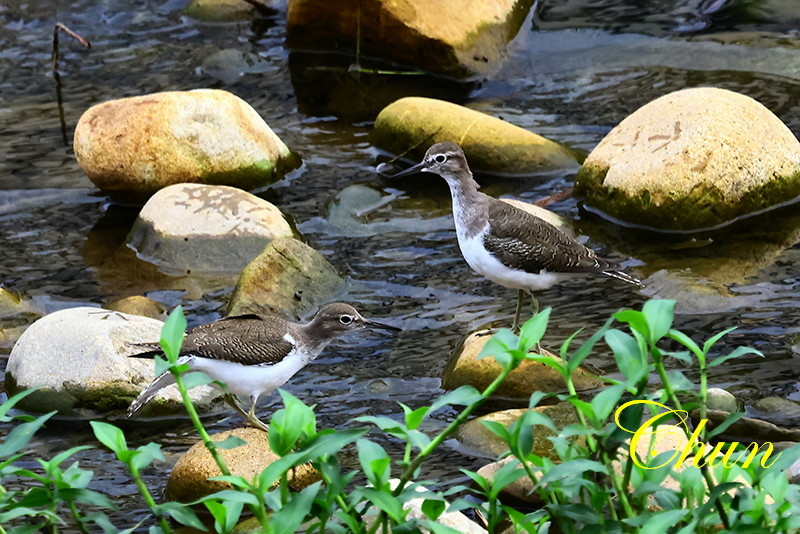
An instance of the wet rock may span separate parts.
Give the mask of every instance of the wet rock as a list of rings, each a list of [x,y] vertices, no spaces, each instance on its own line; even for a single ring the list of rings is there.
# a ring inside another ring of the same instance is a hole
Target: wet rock
[[[585,196],[588,204],[614,217],[628,222],[661,229],[684,230],[707,228],[723,224],[742,216],[769,208],[797,197],[800,192],[800,143],[783,123],[763,105],[744,95],[717,88],[696,88],[674,92],[650,102],[625,119],[606,136],[585,161],[576,179],[575,193]]]
[[[34,308],[29,301],[24,300],[18,295],[9,291],[2,287],[0,287],[0,317],[9,317],[17,315],[21,313],[30,312],[34,311]]]
[[[228,314],[233,315],[270,311],[298,317],[314,308],[331,300],[336,293],[344,288],[345,283],[330,263],[318,252],[298,240],[290,238],[280,238],[272,241],[242,272],[231,299]]]
[[[793,428],[785,428],[769,422],[747,417],[743,417],[728,427],[723,434],[723,439],[728,439],[734,437],[745,443],[754,442],[778,442],[783,441],[800,442],[800,430]],[[709,430],[722,423],[730,414],[726,412],[715,410],[708,410],[707,415]],[[700,414],[695,410],[690,413],[696,423]]]
[[[170,274],[230,274],[240,272],[273,238],[293,236],[292,229],[278,209],[269,202],[237,188],[196,184],[176,184],[160,190],[150,198],[141,211],[128,236],[128,244],[140,257],[158,265],[163,272]]]
[[[274,63],[255,54],[236,49],[221,49],[210,54],[203,60],[201,68],[203,73],[227,84],[233,84],[245,74],[262,74],[274,72],[277,68]]]
[[[161,304],[146,297],[136,295],[115,300],[107,304],[106,309],[123,313],[156,319],[164,322],[168,316],[166,307]]]
[[[234,22],[251,20],[259,11],[254,5],[244,0],[191,0],[185,9],[186,15],[196,20],[207,22]]]
[[[480,390],[488,386],[500,373],[502,368],[491,356],[478,360],[477,358],[486,342],[492,337],[480,331],[469,335],[464,341],[460,349],[455,352],[443,373],[442,384],[443,389],[455,389],[463,385],[471,385]],[[554,370],[541,363],[530,361],[524,361],[505,379],[496,392],[496,396],[505,398],[527,400],[533,392],[540,391],[554,393],[566,391],[566,385],[561,376]],[[578,368],[572,377],[577,391],[583,391],[600,387],[605,384],[583,368]]]
[[[508,445],[486,427],[481,421],[496,421],[507,427],[519,418],[528,409],[511,409],[492,413],[470,420],[456,431],[455,436],[462,446],[471,454],[478,456],[495,458],[504,452],[508,450]],[[579,421],[576,411],[570,403],[563,402],[550,406],[540,406],[532,409],[550,417],[557,429],[561,429],[568,425]],[[545,427],[537,425],[534,434],[534,443],[531,452],[541,456],[556,459],[557,455],[549,438],[557,434]]]
[[[504,57],[507,43],[515,36],[523,22],[532,3],[530,0],[503,0],[492,2],[464,2],[446,1],[433,3],[422,0],[409,0],[402,2],[385,2],[378,0],[349,0],[333,3],[322,0],[291,0],[288,5],[287,22],[287,40],[290,47],[303,50],[323,50],[354,49],[357,38],[362,56],[381,58],[457,78],[488,74],[496,68]]]
[[[733,413],[737,413],[743,410],[743,405],[729,392],[720,388],[709,388],[707,392],[707,409],[718,410]]]
[[[502,174],[529,174],[557,169],[573,168],[578,165],[575,154],[569,149],[536,134],[495,117],[448,102],[428,98],[408,97],[394,102],[381,111],[375,122],[373,137],[377,146],[398,154],[408,151],[408,157],[420,161],[429,146],[442,141],[457,141],[463,149],[473,171]]]
[[[173,468],[166,485],[165,493],[168,500],[183,502],[190,502],[215,492],[232,488],[228,482],[207,480],[211,477],[221,476],[219,469],[202,441],[198,441],[179,459]],[[269,465],[281,457],[270,450],[266,432],[250,427],[238,428],[212,435],[211,440],[218,442],[234,436],[247,443],[231,449],[219,450],[221,455],[232,475],[246,478],[252,481]],[[306,464],[296,467],[289,475],[289,487],[294,490],[300,490],[321,479],[318,473],[311,465]]]
[[[800,426],[800,403],[788,399],[777,397],[768,397],[755,401],[750,408],[749,414],[756,418],[765,420],[780,426],[796,428]]]
[[[133,343],[158,341],[163,323],[153,319],[96,308],[80,307],[54,312],[38,320],[27,329],[14,346],[8,360],[5,380],[6,390],[11,394],[37,387],[38,391],[26,397],[19,405],[23,409],[35,412],[57,410],[63,415],[74,415],[88,417],[125,410],[133,399],[155,377],[153,360],[126,357],[139,351]],[[144,406],[140,415],[151,415],[182,412],[183,408],[177,390],[171,386]],[[206,411],[219,394],[209,386],[203,386],[189,391],[197,407]]]
[[[74,148],[78,163],[95,185],[103,191],[127,200],[145,198],[161,188],[177,183],[188,182],[227,185],[250,189],[272,183],[296,163],[295,158],[254,109],[233,94],[219,90],[201,89],[182,92],[164,92],[109,101],[92,107],[81,116],[74,134]]]

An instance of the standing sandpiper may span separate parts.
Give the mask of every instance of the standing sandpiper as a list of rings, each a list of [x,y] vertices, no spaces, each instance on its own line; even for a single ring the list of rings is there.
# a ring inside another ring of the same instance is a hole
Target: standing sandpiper
[[[620,270],[619,264],[598,257],[596,253],[547,222],[527,212],[478,191],[479,186],[474,180],[463,151],[456,143],[444,142],[430,146],[422,162],[390,177],[394,178],[420,172],[436,173],[446,180],[451,192],[456,233],[462,255],[473,270],[500,285],[519,290],[518,301],[512,330],[517,331],[525,291],[530,294],[536,310],[538,304],[532,292],[546,289],[565,279],[583,273],[603,274],[639,286],[641,282]]]
[[[244,416],[251,426],[267,431],[268,427],[255,416],[255,409],[259,396],[277,389],[320,353],[333,339],[347,332],[370,327],[392,330],[401,330],[396,327],[365,319],[352,306],[342,303],[331,303],[322,307],[311,322],[305,324],[295,323],[276,315],[263,315],[251,314],[228,317],[191,329],[186,335],[180,353],[179,364],[188,364],[190,372],[200,370],[214,380],[224,384],[226,391],[225,400]],[[166,371],[150,383],[131,404],[127,413],[129,418],[163,388],[175,382],[172,373]],[[146,343],[138,346],[149,350],[133,357],[153,358],[162,351],[157,343]],[[237,397],[249,397],[251,403],[249,412],[244,411]]]

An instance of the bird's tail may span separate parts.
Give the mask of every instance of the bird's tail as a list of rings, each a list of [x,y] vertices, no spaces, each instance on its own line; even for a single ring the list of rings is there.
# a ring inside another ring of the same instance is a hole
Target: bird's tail
[[[130,343],[130,346],[138,349],[142,349],[142,352],[135,354],[128,355],[131,357],[140,358],[153,358],[157,354],[162,354],[163,352],[161,347],[159,343],[155,342],[151,343]]]
[[[603,271],[603,275],[604,274],[611,277],[640,287],[644,287],[644,285],[641,281],[634,277],[622,271],[609,270],[607,271]]]
[[[127,417],[130,417],[145,404],[149,401],[163,388],[175,383],[175,379],[171,372],[168,371],[163,373],[149,384],[137,397],[130,405],[127,411]]]

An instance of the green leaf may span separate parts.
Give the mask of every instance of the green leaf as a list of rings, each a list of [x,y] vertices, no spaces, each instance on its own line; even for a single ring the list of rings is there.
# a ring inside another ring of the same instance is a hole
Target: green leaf
[[[605,333],[605,341],[612,350],[619,370],[625,377],[630,384],[635,385],[641,381],[649,374],[650,368],[649,364],[645,361],[645,355],[641,354],[639,344],[634,337],[626,333],[616,329],[611,329]]]
[[[447,507],[447,503],[441,499],[425,499],[422,504],[421,508],[423,513],[430,519],[434,521],[440,517]]]
[[[119,456],[124,451],[128,450],[126,439],[121,429],[108,423],[96,421],[91,421],[90,423],[96,438],[104,445]]]
[[[140,447],[136,451],[139,453],[132,458],[131,463],[137,471],[140,471],[148,466],[155,460],[164,460],[163,455],[159,444],[152,442]]]
[[[404,412],[407,428],[412,429],[417,429],[423,420],[432,408],[425,406],[421,407],[415,410],[411,410],[409,407],[402,403],[399,403]]]
[[[381,446],[367,439],[360,439],[356,442],[358,453],[358,457],[364,473],[371,484],[379,489],[388,479],[388,469],[390,462],[389,456]]]
[[[737,329],[735,327],[731,327],[713,336],[704,343],[702,350],[704,354],[707,354],[716,342],[729,333]]]
[[[723,433],[733,424],[745,416],[747,414],[740,412],[736,413],[729,414],[723,422],[717,425],[711,430],[706,434],[706,439],[709,440],[714,437]]]
[[[506,426],[496,421],[486,420],[481,420],[481,423],[494,434],[503,440],[503,442],[508,443],[511,438],[510,434]]]
[[[53,411],[32,421],[21,424],[15,427],[5,436],[3,441],[0,445],[0,458],[4,458],[16,454],[25,448],[34,435],[46,422],[51,417],[57,412]]]
[[[430,411],[431,413],[447,405],[469,406],[481,400],[482,396],[478,390],[472,386],[464,385],[437,398],[431,406]]]
[[[270,523],[274,528],[274,532],[281,533],[292,533],[297,531],[300,526],[306,519],[316,496],[320,489],[322,482],[317,482],[296,493],[292,494],[291,499],[278,510],[270,516]]]
[[[747,347],[737,347],[734,351],[727,355],[714,358],[709,364],[708,367],[711,368],[721,364],[730,359],[737,358],[747,354],[753,354],[762,357],[764,357],[763,353],[753,348]]]
[[[675,300],[649,300],[643,306],[642,311],[647,322],[650,335],[649,339],[650,344],[654,344],[668,333],[671,328],[674,316]]]
[[[704,353],[696,343],[684,333],[676,330],[670,330],[666,336],[678,342],[688,349],[699,359],[704,359]]]
[[[205,530],[205,527],[188,505],[175,502],[167,502],[157,506],[157,509],[162,513],[166,513],[167,514],[180,524],[201,530]]]
[[[247,445],[246,441],[234,435],[229,435],[226,439],[219,441],[214,441],[215,447],[222,450],[228,450],[236,448],[242,446]]]
[[[194,371],[190,373],[186,373],[183,377],[183,381],[184,387],[188,390],[214,382],[214,380],[202,371]]]
[[[250,493],[230,489],[226,489],[203,497],[187,504],[194,505],[204,503],[207,501],[219,501],[224,503],[228,502],[235,503],[240,503],[246,505],[253,505],[257,506],[260,504],[258,498],[254,495]],[[218,479],[218,477],[213,477],[214,481]]]
[[[399,523],[403,522],[405,513],[399,499],[393,496],[391,492],[384,491],[374,488],[359,488],[357,491],[365,497],[369,501],[383,511],[394,521]]]
[[[645,522],[641,528],[641,532],[667,532],[669,528],[673,527],[687,515],[691,511],[686,509],[679,509],[675,510],[670,510],[658,513]]]
[[[172,312],[164,324],[161,331],[160,344],[167,358],[171,363],[175,363],[178,358],[187,324],[182,308],[179,304]]]
[[[592,409],[597,420],[601,422],[607,420],[612,412],[619,402],[626,390],[624,386],[617,385],[606,388],[594,397],[591,402]]]
[[[215,524],[217,531],[226,532],[230,532],[234,529],[240,518],[243,508],[243,503],[227,501],[220,502],[211,500],[208,500],[203,503],[215,519]]]
[[[29,395],[30,395],[39,390],[39,388],[32,388],[18,393],[10,397],[4,402],[0,404],[0,422],[7,422],[13,420],[15,417],[8,417],[7,414],[16,404]]]
[[[538,313],[522,325],[517,346],[517,350],[527,353],[539,343],[545,333],[552,308],[546,308]]]
[[[487,357],[492,357],[504,368],[508,367],[512,361],[512,357],[510,353],[513,347],[516,347],[518,343],[517,337],[508,329],[501,329],[496,333],[486,342],[476,359],[480,360]]]
[[[603,338],[605,334],[609,329],[614,319],[609,318],[603,326],[588,339],[571,355],[566,355],[566,347],[562,345],[562,359],[567,362],[567,370],[571,375],[578,368],[591,353],[596,343]],[[571,340],[580,330],[568,339]]]
[[[628,324],[632,330],[636,331],[643,336],[647,340],[651,339],[649,325],[646,316],[641,312],[633,310],[623,310],[612,315],[620,322]]]

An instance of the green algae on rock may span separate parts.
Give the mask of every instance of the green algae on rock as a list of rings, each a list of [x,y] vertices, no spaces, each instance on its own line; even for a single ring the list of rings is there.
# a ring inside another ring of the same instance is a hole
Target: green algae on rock
[[[247,265],[240,277],[230,301],[228,315],[238,315],[246,313],[274,312],[290,317],[300,317],[314,308],[331,300],[332,296],[345,287],[344,281],[329,262],[320,253],[296,239],[283,237],[271,241],[261,253]]]
[[[436,99],[417,97],[407,97],[396,101],[382,110],[375,122],[373,137],[377,146],[398,154],[408,153],[409,158],[421,160],[427,148],[436,143],[444,141],[456,142],[462,147],[473,171],[501,174],[530,174],[558,169],[575,168],[578,164],[576,152],[536,134],[495,117],[459,105]]]
[[[242,189],[251,189],[272,183],[297,164],[297,159],[251,106],[233,94],[220,90],[200,89],[191,91],[172,91],[108,101],[91,107],[81,117],[75,130],[74,149],[79,164],[96,186],[104,192],[126,200],[140,200],[171,184],[189,182],[236,186]]]
[[[731,91],[715,88],[694,88],[670,93],[647,104],[625,119],[608,134],[587,158],[577,176],[575,192],[584,196],[588,205],[624,222],[665,230],[698,230],[720,226],[739,218],[791,201],[800,195],[800,144],[789,129],[770,111],[752,98]]]

